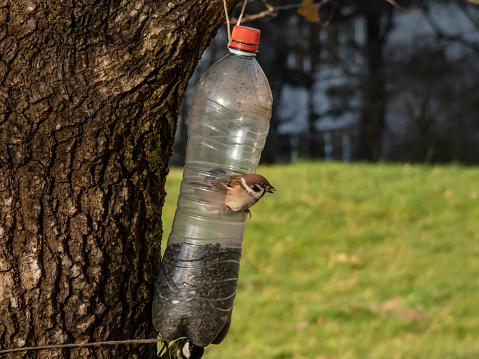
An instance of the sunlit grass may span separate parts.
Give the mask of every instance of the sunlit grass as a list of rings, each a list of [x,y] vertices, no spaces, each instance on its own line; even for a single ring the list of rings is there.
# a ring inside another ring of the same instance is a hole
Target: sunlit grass
[[[294,165],[261,167],[259,171],[279,190],[274,195],[268,195],[252,208],[253,218],[247,221],[238,289],[231,330],[222,344],[208,346],[204,357],[208,359],[243,358],[273,359],[288,358],[337,359],[372,358],[479,358],[479,194],[479,169],[454,166],[437,167],[392,165],[302,163]],[[181,179],[181,170],[172,169],[167,184],[168,195],[164,211],[165,244],[171,226]]]

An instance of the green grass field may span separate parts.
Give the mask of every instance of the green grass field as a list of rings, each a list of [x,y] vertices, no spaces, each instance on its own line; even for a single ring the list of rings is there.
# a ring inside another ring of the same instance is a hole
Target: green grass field
[[[309,358],[313,359],[394,358],[479,358],[479,169],[456,166],[435,167],[385,164],[378,165],[309,162],[293,165],[261,167],[258,172],[268,178],[277,189],[275,194],[266,196],[252,210],[253,217],[246,224],[240,276],[231,329],[223,344],[208,346],[204,359],[264,359]],[[164,211],[165,244],[171,226],[181,179],[181,170],[172,169],[167,182],[167,200]]]

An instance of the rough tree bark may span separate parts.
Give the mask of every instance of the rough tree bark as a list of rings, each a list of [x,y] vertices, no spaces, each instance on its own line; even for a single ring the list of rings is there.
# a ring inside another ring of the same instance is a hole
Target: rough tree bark
[[[151,305],[153,286],[160,251],[161,227],[161,209],[165,195],[164,188],[180,104],[187,81],[209,41],[224,21],[222,1],[182,0],[155,1],[141,0],[61,0],[3,0],[0,4],[0,348],[155,337],[156,333],[151,323]],[[126,357],[149,358],[155,355],[156,345],[141,345],[22,353],[8,356],[31,358],[111,358]],[[237,0],[227,0],[231,10]]]

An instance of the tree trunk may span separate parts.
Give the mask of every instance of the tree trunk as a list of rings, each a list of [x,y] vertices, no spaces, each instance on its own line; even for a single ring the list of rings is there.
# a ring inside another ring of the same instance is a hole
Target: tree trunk
[[[379,1],[368,1],[363,4],[365,8],[366,40],[365,58],[367,72],[364,82],[364,93],[360,126],[359,158],[362,160],[373,161],[377,161],[380,156],[380,151],[381,141],[385,123],[385,108],[386,104],[385,85],[385,77],[383,51],[384,38],[386,33],[382,31],[383,4]]]
[[[309,41],[309,51],[311,64],[310,73],[310,81],[307,85],[308,95],[308,111],[309,115],[308,120],[307,145],[307,154],[309,158],[319,158],[316,138],[316,129],[315,125],[319,117],[315,110],[315,93],[316,75],[320,69],[320,50],[321,52],[320,34],[321,28],[319,23],[309,22],[307,25],[309,29],[308,37]]]
[[[142,0],[131,1],[18,0],[4,0],[0,6],[0,349],[30,346],[156,337],[151,321],[151,306],[153,286],[160,255],[160,242],[162,233],[161,212],[165,194],[164,187],[180,103],[187,81],[209,41],[224,21],[222,1],[209,2],[180,0],[153,2]],[[8,358],[152,358],[156,352],[156,345],[142,345],[79,349],[61,349],[12,354]],[[236,1],[228,0],[230,10]]]

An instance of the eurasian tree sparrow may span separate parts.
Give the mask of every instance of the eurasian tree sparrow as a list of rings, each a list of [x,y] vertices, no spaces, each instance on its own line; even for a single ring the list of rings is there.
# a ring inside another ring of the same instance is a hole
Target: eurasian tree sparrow
[[[223,208],[227,211],[231,210],[236,212],[241,211],[248,213],[251,219],[251,213],[249,209],[267,192],[272,194],[275,189],[266,178],[258,174],[246,174],[242,175],[234,175],[227,177],[216,179],[208,175],[202,183],[195,183],[196,187],[195,191],[196,195],[209,205],[217,203],[225,203]],[[211,174],[225,173],[221,170],[212,170]]]

